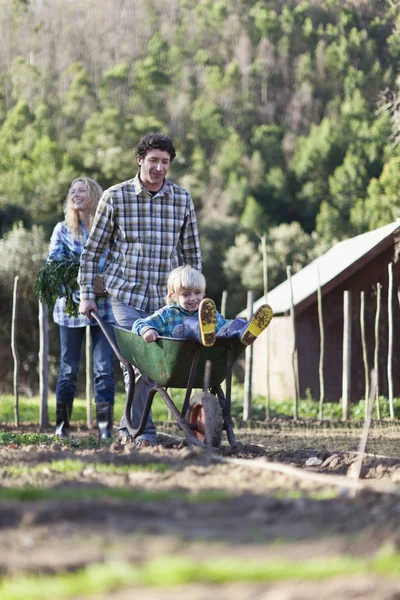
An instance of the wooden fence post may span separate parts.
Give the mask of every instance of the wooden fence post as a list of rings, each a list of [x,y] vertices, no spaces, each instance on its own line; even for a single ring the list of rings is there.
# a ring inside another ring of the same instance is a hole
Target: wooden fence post
[[[365,386],[365,419],[369,418],[368,417],[368,412],[369,390],[369,373],[368,358],[366,338],[365,329],[365,295],[364,291],[360,291],[360,322],[361,336],[362,350],[364,370]]]
[[[377,419],[380,420],[381,416],[380,416],[379,393],[379,373],[378,369],[379,363],[379,327],[381,304],[381,292],[382,286],[378,281],[377,286],[377,303],[376,307],[375,330],[375,339],[374,362],[374,368],[376,372],[376,405]]]
[[[222,293],[221,304],[221,315],[224,317],[226,317],[226,313],[227,295],[227,291],[225,290],[224,289]]]
[[[19,276],[16,276],[14,280],[12,313],[11,340],[11,346],[14,363],[13,379],[14,399],[14,418],[15,426],[19,428],[19,402],[18,389],[19,367],[19,360],[17,346],[17,335],[16,331],[17,323],[17,307],[18,285]]]
[[[248,345],[245,351],[245,369],[244,392],[243,417],[244,422],[252,418],[252,374],[253,352],[253,345]],[[254,291],[247,291],[247,310],[248,320],[252,317],[253,313],[254,295]]]
[[[374,400],[376,396],[376,373],[374,369],[371,372],[371,393],[370,397],[366,398],[367,411],[359,444],[358,453],[357,451],[358,456],[355,463],[355,470],[351,474],[355,481],[354,491],[352,495],[354,498],[357,493],[364,455],[368,437]]]
[[[40,422],[39,424],[41,429],[45,428],[49,426],[48,409],[48,384],[49,386],[48,369],[49,343],[48,324],[48,306],[39,301],[39,385],[40,407]]]
[[[270,420],[270,403],[271,399],[270,386],[270,328],[265,331],[266,370],[266,397],[265,416],[266,420]],[[263,278],[264,298],[264,302],[268,304],[268,256],[266,243],[267,239],[266,232],[261,237],[262,256],[263,264]]]
[[[342,420],[348,420],[350,415],[351,383],[351,301],[351,292],[345,289],[343,296],[343,354],[342,377]]]
[[[322,420],[323,416],[324,390],[324,372],[323,368],[324,364],[324,326],[323,319],[322,300],[322,296],[320,280],[320,276],[319,269],[317,269],[318,281],[318,317],[319,321],[320,341],[319,375],[320,388],[319,411],[319,419]]]
[[[296,333],[295,312],[294,305],[293,290],[291,278],[291,266],[287,266],[286,271],[289,284],[290,292],[290,300],[291,308],[290,310],[292,326],[293,336],[292,364],[294,383],[293,415],[293,419],[296,421],[298,418],[299,389],[298,379],[297,364],[297,340]]]
[[[86,398],[87,420],[87,425],[88,429],[92,429],[93,415],[93,408],[92,404],[93,392],[93,386],[92,363],[92,349],[90,328],[89,324],[86,328],[86,342],[85,346],[86,366]]]
[[[392,371],[393,363],[393,264],[391,261],[388,265],[388,350],[387,367],[388,389],[388,397],[390,418],[394,420],[394,404],[393,381],[393,375]]]

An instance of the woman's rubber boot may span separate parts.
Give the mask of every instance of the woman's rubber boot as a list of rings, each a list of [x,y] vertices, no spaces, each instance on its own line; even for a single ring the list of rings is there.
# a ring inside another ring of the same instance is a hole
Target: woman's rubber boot
[[[272,308],[268,305],[264,304],[257,309],[252,318],[248,323],[241,336],[241,341],[243,345],[247,346],[253,343],[256,339],[267,327],[271,321],[273,316]]]
[[[98,442],[111,439],[112,435],[113,423],[113,404],[106,402],[96,402],[96,416],[98,436]]]
[[[61,438],[68,439],[70,432],[70,425],[69,421],[72,407],[65,403],[57,402],[56,407],[56,424],[55,435],[57,435]]]
[[[214,345],[216,337],[215,333],[216,317],[216,308],[215,304],[213,300],[209,298],[204,298],[201,302],[199,307],[198,314],[200,330],[201,339],[201,343],[205,346],[209,347]]]

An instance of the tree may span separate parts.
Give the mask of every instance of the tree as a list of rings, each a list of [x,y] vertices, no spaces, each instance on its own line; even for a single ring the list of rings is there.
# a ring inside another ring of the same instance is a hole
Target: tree
[[[128,63],[124,61],[107,70],[104,74],[100,86],[100,99],[103,106],[113,109],[118,106],[118,111],[121,116],[125,116],[127,112],[131,95],[131,78],[130,67]]]
[[[237,227],[233,222],[220,220],[199,223],[199,232],[201,243],[202,260],[203,270],[207,283],[207,294],[218,303],[221,299],[222,293],[228,287],[228,281],[222,269],[222,265],[226,253],[230,246],[234,243]]]
[[[274,287],[286,279],[286,266],[291,265],[293,274],[298,271],[313,260],[320,255],[327,249],[328,245],[315,234],[309,234],[304,231],[298,222],[293,222],[288,224],[284,223],[276,227],[270,229],[268,233],[267,243],[268,261],[270,288]]]
[[[267,230],[268,226],[268,216],[260,205],[253,196],[248,196],[246,200],[246,204],[240,220],[241,225],[246,229],[254,233],[259,237]]]
[[[75,137],[79,137],[85,122],[96,109],[97,105],[94,84],[84,65],[80,62],[76,62],[71,65],[63,75],[69,82],[68,90],[65,96],[62,112],[66,119],[66,126],[69,134]]]
[[[351,222],[361,232],[371,230],[390,223],[400,217],[400,156],[394,156],[385,165],[379,179],[372,179],[369,184],[365,200],[360,200],[351,212],[350,218]]]
[[[21,384],[29,393],[37,393],[38,331],[38,304],[33,292],[33,283],[47,253],[48,244],[40,227],[34,226],[29,232],[20,224],[16,224],[0,241],[0,300],[2,308],[0,319],[1,339],[6,340],[11,340],[11,321],[13,289],[15,276],[19,276],[17,307],[18,314],[17,331],[17,344],[21,367]],[[12,358],[9,345],[0,345],[1,387],[4,391],[12,387]],[[57,342],[51,346],[57,349]]]
[[[261,295],[263,288],[262,265],[262,257],[258,250],[258,244],[250,240],[246,234],[242,233],[236,236],[234,245],[230,247],[227,251],[222,265],[224,273],[228,283],[227,289],[229,303],[227,307],[230,315],[233,316],[242,310],[246,301],[246,290],[253,290],[257,295]]]

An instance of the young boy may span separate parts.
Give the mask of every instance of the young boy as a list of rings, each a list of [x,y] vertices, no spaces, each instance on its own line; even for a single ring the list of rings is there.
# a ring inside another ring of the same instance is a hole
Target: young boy
[[[132,331],[137,334],[142,336],[146,342],[156,341],[159,336],[189,339],[200,341],[204,346],[213,346],[216,337],[233,338],[239,338],[245,346],[252,344],[260,333],[268,326],[273,316],[273,312],[270,306],[265,304],[258,308],[250,321],[239,318],[231,320],[225,319],[216,309],[214,301],[208,298],[204,298],[206,285],[205,279],[201,272],[188,265],[178,267],[171,272],[168,281],[167,305],[146,318],[139,319],[133,324]]]

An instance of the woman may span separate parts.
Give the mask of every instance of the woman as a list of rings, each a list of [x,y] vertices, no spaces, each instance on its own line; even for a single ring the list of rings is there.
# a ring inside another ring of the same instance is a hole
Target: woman
[[[80,314],[76,317],[71,317],[66,313],[66,297],[59,297],[56,302],[53,313],[53,318],[60,328],[61,353],[60,358],[60,371],[56,388],[56,434],[64,438],[69,438],[70,420],[74,400],[82,346],[85,337],[86,325],[90,326],[93,351],[94,391],[97,424],[100,438],[107,439],[111,437],[113,418],[114,392],[114,353],[109,343],[95,320]],[[59,261],[71,256],[72,252],[81,254],[92,224],[93,218],[102,190],[97,182],[87,177],[83,177],[73,180],[64,205],[65,220],[56,225],[51,238],[48,258]],[[102,286],[102,276],[98,275],[95,288],[98,313],[106,323],[114,323],[110,300],[104,292]],[[99,274],[103,271],[107,252],[105,252],[99,263]],[[78,291],[76,301],[79,302]]]

